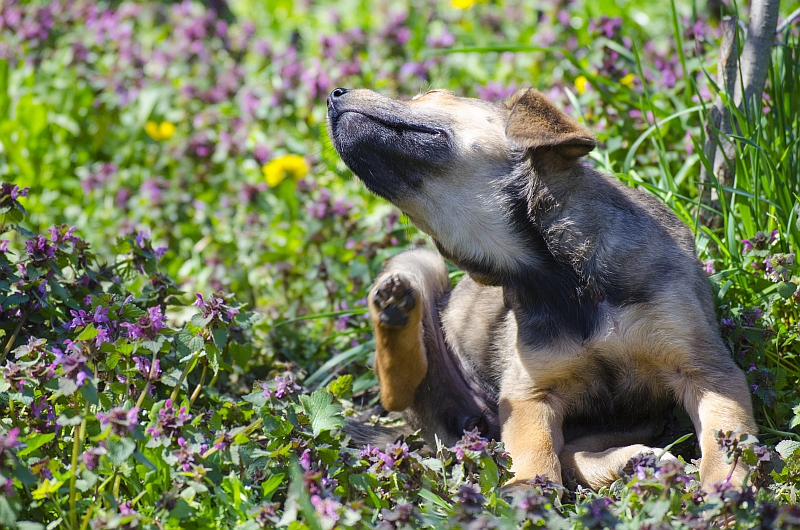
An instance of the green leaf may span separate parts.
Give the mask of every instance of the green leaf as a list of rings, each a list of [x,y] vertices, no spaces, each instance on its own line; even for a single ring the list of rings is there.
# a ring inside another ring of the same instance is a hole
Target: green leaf
[[[748,447],[742,450],[742,456],[741,454],[742,461],[751,466],[755,466],[758,462],[758,458],[752,448]]]
[[[213,315],[210,315],[204,318],[202,314],[196,314],[191,318],[191,323],[200,328],[204,328],[210,323],[213,318]]]
[[[328,385],[328,391],[336,397],[340,399],[347,399],[352,392],[353,377],[350,373],[339,377]]]
[[[440,497],[431,491],[422,487],[418,492],[420,497],[447,510],[451,508],[450,504],[445,501]]]
[[[310,396],[304,395],[300,396],[300,400],[306,413],[310,417],[313,434],[316,437],[322,432],[344,427],[345,422],[342,416],[340,408],[332,404],[333,396],[324,390],[318,390]]]
[[[794,456],[795,456],[800,448],[800,441],[788,440],[783,440],[775,446],[776,451],[780,454],[781,458],[785,461]]]
[[[185,500],[181,498],[179,498],[176,503],[174,508],[170,512],[168,517],[173,518],[180,520],[186,519],[192,514],[193,510]]]
[[[59,298],[70,306],[74,308],[80,307],[71,299],[69,294],[63,286],[56,279],[52,279],[48,282],[51,289]]]
[[[274,494],[283,482],[285,477],[285,473],[278,473],[271,476],[261,484],[262,496],[267,500],[271,500],[272,495]]]
[[[213,327],[211,332],[214,342],[219,349],[219,350],[223,350],[226,344],[228,339],[229,333],[228,329],[224,327]]]
[[[212,343],[207,343],[205,347],[207,356],[208,357],[209,365],[212,369],[214,375],[218,374],[220,367],[220,352],[216,345]]]
[[[16,530],[45,530],[46,527],[40,523],[28,521],[18,521],[16,524]]]
[[[137,320],[148,313],[137,306],[131,303],[129,303],[124,305],[122,309],[123,315],[126,321],[133,322]]]
[[[157,353],[160,350],[166,339],[165,335],[157,335],[154,340],[144,340],[141,342],[141,346],[153,353]]]
[[[789,424],[789,429],[793,429],[797,426],[800,425],[800,405],[798,405],[792,408],[793,416]]]
[[[108,451],[107,456],[114,466],[119,466],[129,458],[132,456],[136,448],[136,444],[133,440],[126,438],[122,438],[116,439],[113,437],[107,441]]]
[[[84,328],[78,336],[77,340],[87,341],[95,338],[100,331],[91,323]]]
[[[35,485],[38,481],[37,477],[24,465],[18,465],[13,467],[12,473],[22,484],[28,487]]]
[[[776,287],[778,293],[781,297],[785,299],[789,299],[793,295],[797,289],[797,285],[792,282],[779,282]]]
[[[234,364],[243,368],[245,367],[252,356],[252,346],[249,342],[245,344],[241,344],[233,341],[228,344],[228,350],[232,357]]]
[[[26,446],[18,452],[18,456],[23,457],[34,452],[37,449],[51,441],[55,438],[55,433],[43,433],[31,437],[25,440]]]
[[[120,353],[117,351],[113,351],[106,356],[105,361],[106,368],[109,370],[113,370],[117,365],[120,359]]]
[[[15,525],[16,519],[21,507],[20,499],[14,498],[8,498],[4,495],[0,497],[0,527],[9,528],[13,528]]]
[[[194,353],[202,348],[204,344],[204,339],[185,327],[178,332],[177,337],[178,342],[186,348],[190,353]]]
[[[481,487],[485,491],[498,487],[499,477],[499,471],[497,465],[491,457],[487,455],[481,458],[481,463],[483,467],[480,473],[479,480]]]
[[[65,396],[69,396],[75,393],[79,388],[76,382],[71,379],[67,377],[62,377],[58,379],[58,390],[60,394]]]
[[[98,392],[93,382],[87,381],[84,385],[80,387],[80,392],[86,401],[93,405],[98,405],[99,401]]]

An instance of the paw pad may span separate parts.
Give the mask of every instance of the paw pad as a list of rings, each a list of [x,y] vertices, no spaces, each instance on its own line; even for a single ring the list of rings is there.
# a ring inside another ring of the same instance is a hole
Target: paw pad
[[[394,274],[388,276],[377,286],[372,295],[372,303],[379,312],[379,319],[382,324],[392,327],[401,327],[407,325],[409,314],[417,304],[414,296],[414,292],[408,280],[398,275]]]

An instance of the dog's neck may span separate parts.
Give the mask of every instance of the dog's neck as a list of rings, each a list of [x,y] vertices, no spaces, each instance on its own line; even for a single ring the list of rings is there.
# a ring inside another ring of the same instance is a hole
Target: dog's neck
[[[480,283],[503,286],[506,305],[514,312],[520,333],[520,339],[532,344],[555,340],[558,334],[566,334],[575,339],[582,340],[588,337],[595,328],[599,305],[605,298],[598,288],[583,275],[585,261],[591,253],[563,253],[564,248],[585,249],[588,244],[583,235],[571,229],[569,215],[565,214],[571,194],[591,180],[591,170],[578,161],[567,161],[550,152],[541,152],[522,160],[514,170],[525,174],[510,174],[504,194],[508,197],[509,219],[514,231],[522,237],[528,257],[518,261],[515,267],[470,271],[470,275]]]

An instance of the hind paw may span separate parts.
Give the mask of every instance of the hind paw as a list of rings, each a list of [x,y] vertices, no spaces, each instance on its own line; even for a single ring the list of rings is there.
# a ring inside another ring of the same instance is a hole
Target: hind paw
[[[377,311],[380,324],[390,327],[402,327],[408,325],[410,312],[417,306],[416,294],[409,280],[398,274],[390,274],[377,284],[371,296],[371,303]]]

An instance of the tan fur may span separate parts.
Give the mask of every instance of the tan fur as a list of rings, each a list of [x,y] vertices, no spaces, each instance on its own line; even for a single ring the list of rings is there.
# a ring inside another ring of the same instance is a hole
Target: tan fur
[[[412,405],[415,391],[427,372],[428,364],[423,338],[422,320],[426,305],[439,296],[449,287],[446,268],[440,258],[434,252],[416,251],[413,260],[405,259],[409,256],[401,256],[386,267],[375,283],[370,294],[370,299],[374,299],[375,293],[386,279],[394,275],[401,275],[415,287],[412,293],[415,301],[414,308],[408,313],[408,323],[400,328],[389,326],[381,322],[378,309],[370,303],[370,315],[375,333],[376,345],[375,368],[381,387],[381,403],[388,411],[402,411]]]
[[[561,464],[566,469],[573,469],[575,473],[574,477],[576,482],[596,490],[609,485],[621,477],[623,468],[627,465],[630,460],[640,454],[653,453],[657,455],[661,453],[660,449],[654,448],[641,444],[634,444],[629,446],[617,447],[611,447],[607,449],[594,451],[582,451],[574,450],[572,446],[566,446],[560,455]]]
[[[427,359],[421,337],[421,310],[416,308],[409,327],[397,329],[388,328],[372,315],[372,321],[376,334],[375,370],[381,386],[381,403],[388,411],[402,411],[412,405],[414,391],[423,379],[427,370]]]
[[[509,101],[508,106],[512,108],[506,128],[506,136],[519,145],[531,148],[554,147],[570,158],[582,156],[594,149],[596,143],[593,135],[590,131],[562,112],[539,92],[533,89],[518,91]]]
[[[734,485],[740,485],[746,474],[743,463],[732,473],[717,445],[713,430],[757,432],[745,376],[734,364],[719,335],[710,288],[696,258],[692,234],[660,201],[583,165],[578,159],[596,146],[593,135],[534,90],[522,90],[500,105],[456,97],[445,91],[433,91],[411,101],[396,101],[360,89],[330,102],[331,137],[343,157],[372,190],[387,197],[434,239],[442,253],[470,274],[450,293],[435,259],[411,253],[393,258],[375,288],[390,274],[402,275],[421,294],[403,329],[383,327],[378,309],[371,308],[377,343],[376,363],[384,406],[393,410],[406,409],[428,433],[453,436],[444,423],[469,424],[447,399],[464,399],[463,388],[474,389],[480,400],[463,403],[467,421],[484,407],[513,458],[514,483],[521,484],[543,474],[560,483],[562,467],[575,468],[578,479],[594,488],[617,478],[624,462],[647,447],[635,433],[598,433],[579,442],[564,439],[564,421],[593,415],[598,401],[636,410],[641,395],[657,405],[672,400],[686,407],[697,433],[703,455],[700,472],[704,488],[731,475]],[[455,398],[438,388],[431,362],[443,363],[451,353],[456,360],[455,372],[464,378],[439,381],[462,388]],[[406,144],[410,150],[401,154],[407,169],[381,157]],[[385,171],[377,176],[364,163],[374,142],[376,163]],[[588,306],[586,329],[576,316]],[[542,308],[553,311],[552,324],[542,314]],[[563,306],[558,301],[584,296]],[[478,394],[487,387],[489,398]]]

